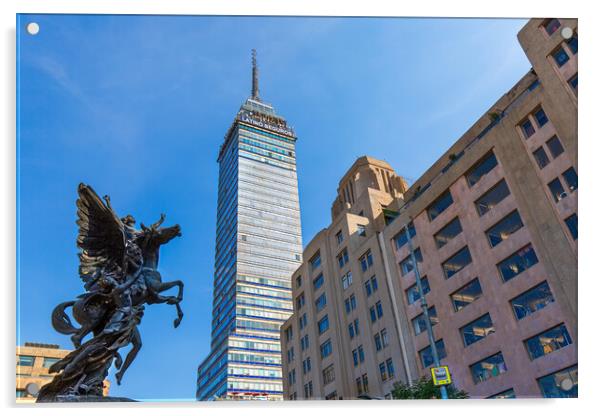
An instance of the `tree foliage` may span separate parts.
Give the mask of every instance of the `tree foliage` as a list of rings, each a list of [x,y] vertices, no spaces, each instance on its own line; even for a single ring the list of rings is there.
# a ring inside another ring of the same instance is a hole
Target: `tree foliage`
[[[441,397],[440,387],[434,386],[431,379],[427,377],[423,377],[418,380],[411,386],[407,384],[396,382],[392,391],[392,395],[394,399],[440,399]],[[451,399],[464,399],[469,398],[468,394],[463,390],[459,390],[452,385],[448,385],[447,388],[448,397]]]

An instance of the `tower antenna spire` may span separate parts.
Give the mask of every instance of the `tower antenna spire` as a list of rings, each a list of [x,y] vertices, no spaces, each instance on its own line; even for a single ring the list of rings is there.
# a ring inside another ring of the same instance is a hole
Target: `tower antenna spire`
[[[259,87],[258,72],[256,56],[257,55],[256,50],[257,49],[252,49],[252,93],[251,95],[252,99],[256,100],[260,100],[259,93]]]

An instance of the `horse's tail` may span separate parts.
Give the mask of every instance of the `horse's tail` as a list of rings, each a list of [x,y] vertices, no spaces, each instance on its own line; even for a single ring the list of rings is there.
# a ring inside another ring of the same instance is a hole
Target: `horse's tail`
[[[62,303],[55,307],[52,313],[52,325],[56,331],[62,334],[68,335],[77,333],[80,329],[75,328],[72,323],[70,318],[65,312],[66,308],[71,307],[77,302],[73,301],[70,301]]]

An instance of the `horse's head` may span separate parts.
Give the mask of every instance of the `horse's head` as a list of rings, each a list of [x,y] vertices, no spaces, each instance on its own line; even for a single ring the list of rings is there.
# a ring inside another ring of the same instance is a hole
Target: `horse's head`
[[[161,214],[161,219],[147,228],[144,224],[140,224],[144,234],[144,239],[150,244],[154,246],[159,246],[167,243],[173,239],[173,238],[181,236],[181,229],[178,224],[168,227],[160,227],[165,218],[165,214]]]

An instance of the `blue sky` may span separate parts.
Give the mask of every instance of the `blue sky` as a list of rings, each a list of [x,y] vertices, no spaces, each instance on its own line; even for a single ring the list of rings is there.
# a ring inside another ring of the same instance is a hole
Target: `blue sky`
[[[90,183],[100,195],[109,194],[119,215],[133,214],[139,222],[152,223],[165,211],[168,225],[178,222],[184,235],[163,248],[160,267],[164,280],[182,279],[185,283],[184,319],[177,331],[171,326],[176,310],[163,304],[147,307],[141,327],[144,348],[124,378],[124,386],[112,385],[111,394],[145,400],[194,399],[197,366],[209,350],[218,166],[215,159],[224,135],[251,87],[250,49],[258,49],[261,96],[293,125],[298,136],[297,151],[303,238],[305,244],[330,221],[330,209],[339,179],[358,156],[368,155],[388,161],[398,173],[413,182],[531,67],[515,37],[526,20],[510,19],[291,18],[155,16],[21,15],[18,24],[19,174],[18,344],[27,341],[53,343],[69,348],[68,338],[53,331],[49,313],[56,304],[76,297],[83,289],[77,273],[75,205],[77,183]],[[41,28],[37,36],[27,35],[25,25],[34,20]]]

